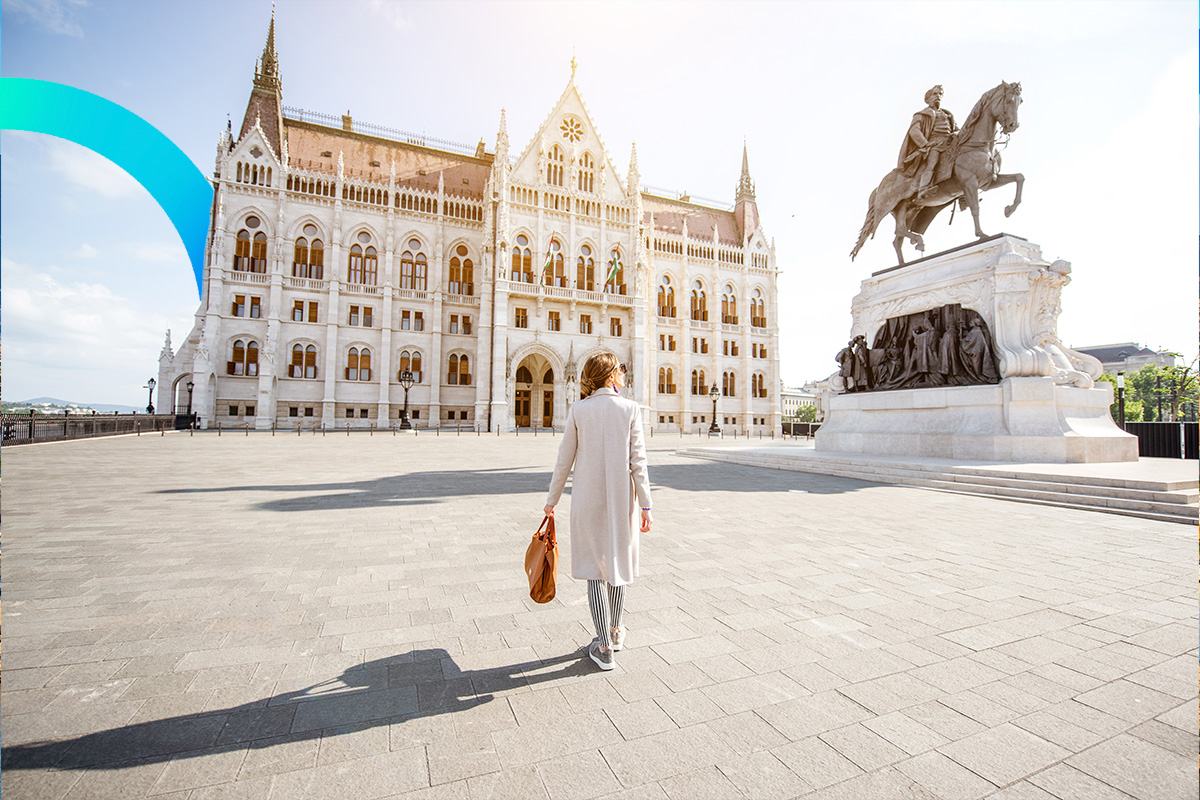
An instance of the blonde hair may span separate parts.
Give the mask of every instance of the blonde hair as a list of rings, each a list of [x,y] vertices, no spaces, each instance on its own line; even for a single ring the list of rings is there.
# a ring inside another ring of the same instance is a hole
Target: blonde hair
[[[580,378],[581,398],[586,398],[599,388],[605,385],[612,373],[620,366],[616,356],[610,353],[602,353],[590,358],[585,364]]]

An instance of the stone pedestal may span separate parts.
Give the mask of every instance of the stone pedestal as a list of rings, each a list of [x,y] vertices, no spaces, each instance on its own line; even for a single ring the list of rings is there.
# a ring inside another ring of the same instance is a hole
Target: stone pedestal
[[[1069,281],[1070,263],[1045,261],[1038,246],[1015,236],[1004,235],[877,274],[864,281],[852,305],[852,336],[863,335],[869,342],[887,319],[956,303],[981,314],[993,335],[1000,384],[835,394],[827,399],[826,419],[816,436],[817,451],[1029,462],[1101,462],[1138,460],[1136,438],[1120,430],[1108,414],[1113,392],[1109,383],[1095,384],[1102,367],[1096,359],[1066,347],[1057,336],[1061,290]],[[835,390],[841,389],[840,377],[830,380]]]

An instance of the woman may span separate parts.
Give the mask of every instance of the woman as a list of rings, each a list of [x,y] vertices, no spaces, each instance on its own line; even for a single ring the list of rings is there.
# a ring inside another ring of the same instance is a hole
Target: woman
[[[638,574],[638,536],[633,524],[640,504],[640,533],[649,533],[652,525],[651,505],[645,448],[638,404],[618,395],[624,384],[625,369],[612,354],[600,354],[588,360],[581,375],[581,399],[574,403],[568,415],[544,511],[546,515],[553,516],[569,473],[574,469],[570,524],[571,548],[571,573],[574,578],[587,580],[589,605],[598,637],[589,645],[589,656],[603,670],[610,670],[616,665],[613,653],[625,647],[625,631],[620,622],[625,588]]]

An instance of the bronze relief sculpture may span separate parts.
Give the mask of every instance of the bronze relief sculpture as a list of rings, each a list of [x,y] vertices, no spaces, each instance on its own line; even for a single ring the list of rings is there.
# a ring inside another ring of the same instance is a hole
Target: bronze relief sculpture
[[[957,200],[960,209],[970,208],[977,238],[987,238],[979,223],[979,193],[1012,183],[1017,184],[1013,202],[1005,208],[1005,217],[1010,216],[1020,204],[1024,178],[1021,173],[1001,173],[996,128],[1006,137],[1019,127],[1018,110],[1021,100],[1021,84],[1003,82],[982,95],[959,129],[952,114],[941,106],[943,90],[939,84],[925,93],[926,107],[914,114],[902,144],[896,168],[887,174],[870,196],[867,214],[851,254],[852,261],[867,239],[873,236],[882,219],[891,213],[897,225],[893,242],[899,265],[904,263],[902,244],[905,237],[920,251],[924,250],[923,234],[937,214]]]

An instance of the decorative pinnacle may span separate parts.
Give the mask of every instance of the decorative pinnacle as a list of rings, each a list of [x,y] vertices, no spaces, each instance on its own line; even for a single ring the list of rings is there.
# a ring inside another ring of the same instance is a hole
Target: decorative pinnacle
[[[750,176],[747,145],[744,140],[743,147],[741,173],[737,188],[736,201],[748,200],[753,201],[755,198],[755,188]]]
[[[267,35],[262,54],[256,63],[256,69],[254,83],[255,87],[271,90],[277,90],[281,88],[278,56],[275,43],[275,6],[273,2]]]
[[[577,68],[577,61],[574,52],[574,47],[571,58],[570,65],[571,74],[570,79],[572,83],[574,82]]]

